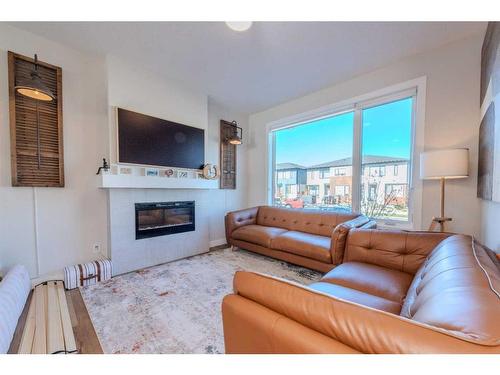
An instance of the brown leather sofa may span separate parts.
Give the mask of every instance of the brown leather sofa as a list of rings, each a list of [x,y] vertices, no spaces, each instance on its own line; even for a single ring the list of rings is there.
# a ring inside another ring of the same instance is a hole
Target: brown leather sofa
[[[469,236],[422,232],[385,231],[353,229],[348,233],[343,263],[326,274],[320,281],[306,287],[268,276],[246,272],[237,272],[234,279],[234,294],[225,297],[222,306],[226,353],[500,353],[500,272],[498,259]]]
[[[319,211],[296,210],[266,206],[261,206],[228,213],[225,218],[226,237],[227,243],[234,246],[323,272],[327,272],[342,261],[343,252],[336,249],[343,249],[345,239],[350,228],[362,227],[367,228],[372,228],[376,226],[375,222],[362,215]]]

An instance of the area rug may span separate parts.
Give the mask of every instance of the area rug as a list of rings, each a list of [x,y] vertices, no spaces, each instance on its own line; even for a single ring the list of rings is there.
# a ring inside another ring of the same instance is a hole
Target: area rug
[[[107,281],[80,289],[85,303],[104,352],[109,353],[224,353],[224,347],[221,310],[221,302],[224,296],[232,292],[232,282],[235,271],[240,270],[254,271],[280,277],[306,285],[320,279],[320,273],[239,249],[234,251],[226,249],[212,251],[208,253],[118,276]]]

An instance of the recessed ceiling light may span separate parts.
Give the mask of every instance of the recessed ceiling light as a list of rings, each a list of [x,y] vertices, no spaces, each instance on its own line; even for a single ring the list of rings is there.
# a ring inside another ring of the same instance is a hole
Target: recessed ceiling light
[[[233,22],[226,22],[226,25],[233,30],[236,31],[240,32],[248,30],[252,25],[252,21],[235,21]]]

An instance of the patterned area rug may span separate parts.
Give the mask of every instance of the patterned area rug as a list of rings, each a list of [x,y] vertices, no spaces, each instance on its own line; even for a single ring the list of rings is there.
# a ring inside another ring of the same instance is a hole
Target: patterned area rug
[[[222,298],[232,292],[232,282],[235,271],[240,270],[254,271],[280,277],[306,285],[316,281],[321,277],[320,273],[239,249],[235,251],[223,249],[115,277],[105,282],[80,289],[103,349],[104,353],[224,353],[224,348],[221,309]]]

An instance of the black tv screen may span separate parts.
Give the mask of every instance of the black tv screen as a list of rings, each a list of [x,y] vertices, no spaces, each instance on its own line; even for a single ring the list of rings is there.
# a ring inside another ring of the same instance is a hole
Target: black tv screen
[[[118,108],[118,134],[119,162],[124,163],[195,169],[201,169],[204,164],[204,130],[170,121],[161,119],[127,110]]]

